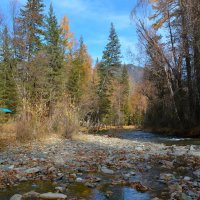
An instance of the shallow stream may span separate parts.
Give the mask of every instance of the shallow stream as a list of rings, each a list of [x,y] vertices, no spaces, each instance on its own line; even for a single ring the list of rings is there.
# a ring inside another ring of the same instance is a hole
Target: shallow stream
[[[130,177],[130,181],[134,182],[139,181],[146,186],[151,189],[147,192],[139,192],[132,188],[120,185],[112,185],[111,183],[117,176],[120,177],[120,174],[114,175],[92,174],[95,176],[100,177],[102,181],[98,184],[96,188],[90,188],[81,183],[73,183],[68,185],[66,192],[64,192],[68,197],[68,199],[93,200],[104,200],[108,199],[113,200],[149,200],[155,197],[161,197],[161,193],[166,193],[165,198],[162,194],[162,199],[168,199],[167,188],[165,184],[158,181],[159,174],[164,172],[165,173],[170,173],[170,170],[162,169],[158,166],[151,166],[150,170],[146,168],[150,164],[144,162],[146,161],[141,161],[141,166],[144,170],[140,173],[141,172],[137,172],[134,176]],[[184,146],[189,145],[200,145],[200,139],[184,138],[179,138],[170,136],[162,136],[152,133],[148,133],[140,131],[134,131],[132,132],[126,132],[118,134],[117,133],[117,137],[124,139],[141,141],[142,142],[148,142],[163,143],[167,145],[180,145]],[[34,191],[41,193],[51,192],[55,192],[55,186],[52,182],[48,181],[27,181],[21,183],[18,185],[9,189],[4,190],[0,190],[0,200],[9,200],[12,195],[17,194],[23,194],[27,192]],[[172,173],[176,176],[177,172]],[[189,176],[191,174],[184,174],[184,176],[187,175]],[[123,173],[121,171],[121,176]]]

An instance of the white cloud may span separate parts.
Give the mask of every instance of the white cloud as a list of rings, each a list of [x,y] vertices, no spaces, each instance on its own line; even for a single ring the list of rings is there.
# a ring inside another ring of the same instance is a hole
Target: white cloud
[[[114,22],[112,23],[116,24],[116,29],[120,30],[123,29],[130,27],[131,23],[130,21],[130,17],[129,13],[122,14],[116,13],[112,10],[112,6],[109,1],[95,0],[64,0],[53,0],[55,5],[57,4],[62,9],[66,9],[66,12],[69,12],[77,16],[81,19],[83,18],[88,20],[92,20],[98,22],[104,22],[109,23]]]

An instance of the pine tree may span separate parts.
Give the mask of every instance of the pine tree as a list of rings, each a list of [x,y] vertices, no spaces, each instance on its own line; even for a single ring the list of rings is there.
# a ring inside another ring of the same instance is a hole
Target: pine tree
[[[64,52],[62,46],[61,33],[61,29],[59,25],[58,24],[57,19],[54,13],[52,4],[50,4],[49,13],[46,19],[46,29],[45,33],[46,47],[47,55],[49,63],[49,79],[51,92],[51,96],[57,97],[57,96],[61,94],[62,90],[62,74],[64,66],[63,61],[64,63]]]
[[[111,117],[112,119],[111,106],[112,102],[110,97],[111,97],[113,92],[113,88],[112,84],[113,80],[120,77],[121,69],[121,60],[120,62],[121,56],[120,45],[117,33],[116,32],[113,23],[111,23],[111,27],[108,42],[103,53],[102,60],[99,64],[98,66],[98,70],[99,78],[100,78],[98,90],[99,102],[99,120],[104,123],[111,123]]]
[[[17,96],[15,83],[14,78],[14,74],[15,68],[13,59],[13,55],[11,42],[11,38],[8,31],[8,29],[5,25],[2,35],[1,53],[0,72],[0,107],[6,107],[10,109],[15,111],[16,110],[17,102]]]
[[[111,23],[111,27],[109,36],[107,45],[106,46],[104,52],[103,50],[102,63],[102,67],[108,71],[109,75],[113,76],[115,75],[117,76],[119,72],[119,70],[121,66],[121,54],[120,47],[121,47],[118,36],[115,30],[113,23]]]
[[[44,35],[43,28],[44,24],[43,21],[44,17],[42,11],[43,13],[44,5],[42,1],[43,0],[28,0],[24,8],[20,10],[20,16],[17,20],[18,24],[17,23],[16,40],[19,40],[20,49],[18,49],[18,55],[21,60],[23,58],[29,61],[42,47],[42,43],[41,41]],[[25,53],[25,56],[21,55]]]

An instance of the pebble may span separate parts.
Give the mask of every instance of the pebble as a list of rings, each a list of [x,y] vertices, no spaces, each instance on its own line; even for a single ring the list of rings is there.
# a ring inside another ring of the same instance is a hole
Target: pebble
[[[22,200],[22,195],[16,194],[14,195],[9,199],[12,200]]]
[[[39,195],[40,199],[54,200],[61,199],[59,200],[63,199],[67,199],[67,196],[63,194],[59,193],[54,193],[48,192],[50,193],[45,193],[40,195],[40,197]]]
[[[110,169],[106,168],[108,167],[103,166],[101,169],[102,172],[106,174],[114,174],[114,171]]]
[[[26,172],[23,173],[27,174],[31,174],[36,173],[41,171],[41,168],[40,167],[36,167],[34,168],[30,168],[24,171]]]
[[[87,141],[81,141],[59,140],[52,144],[47,144],[41,147],[34,143],[31,147],[13,147],[7,152],[2,152],[0,155],[2,159],[0,162],[0,169],[9,169],[0,173],[0,188],[11,186],[23,181],[47,180],[51,180],[55,182],[55,186],[58,194],[62,195],[63,191],[59,186],[63,183],[81,183],[90,188],[94,188],[101,182],[100,184],[104,184],[105,179],[96,177],[95,176],[113,175],[111,182],[118,185],[123,184],[124,178],[128,180],[130,177],[131,181],[137,173],[137,178],[144,173],[154,173],[155,167],[160,167],[155,165],[158,161],[162,161],[162,166],[166,166],[162,170],[169,173],[161,173],[158,178],[173,192],[183,192],[181,183],[189,187],[185,196],[198,195],[198,188],[200,185],[197,181],[200,176],[200,169],[195,165],[195,161],[199,158],[193,158],[192,153],[184,155],[181,150],[185,151],[185,147],[174,146],[172,152],[171,148],[160,144],[148,143],[143,144],[142,142],[136,141],[132,141],[116,138],[110,138],[102,136],[86,135]],[[178,169],[183,173],[183,178],[178,177],[178,173],[173,175],[173,172]],[[91,173],[96,175],[87,179],[84,174],[90,174]],[[194,176],[189,177],[186,175],[193,171]],[[183,160],[178,159],[180,154],[182,156]],[[195,148],[195,155],[198,150],[198,148]],[[100,171],[104,174],[95,174]],[[181,167],[175,168],[178,164]],[[144,180],[148,182],[153,180]],[[54,193],[45,193],[48,194],[56,194]],[[142,163],[142,167],[138,165]],[[120,176],[120,178],[115,177]]]
[[[191,177],[185,176],[184,179],[186,181],[190,181],[191,179]]]
[[[197,170],[192,173],[197,177],[200,178],[200,169]]]

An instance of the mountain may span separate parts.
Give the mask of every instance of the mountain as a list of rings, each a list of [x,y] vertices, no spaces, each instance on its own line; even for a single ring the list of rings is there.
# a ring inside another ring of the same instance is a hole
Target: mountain
[[[136,66],[132,64],[127,64],[126,66],[128,70],[129,75],[133,83],[138,84],[142,82],[144,73],[144,68]]]

